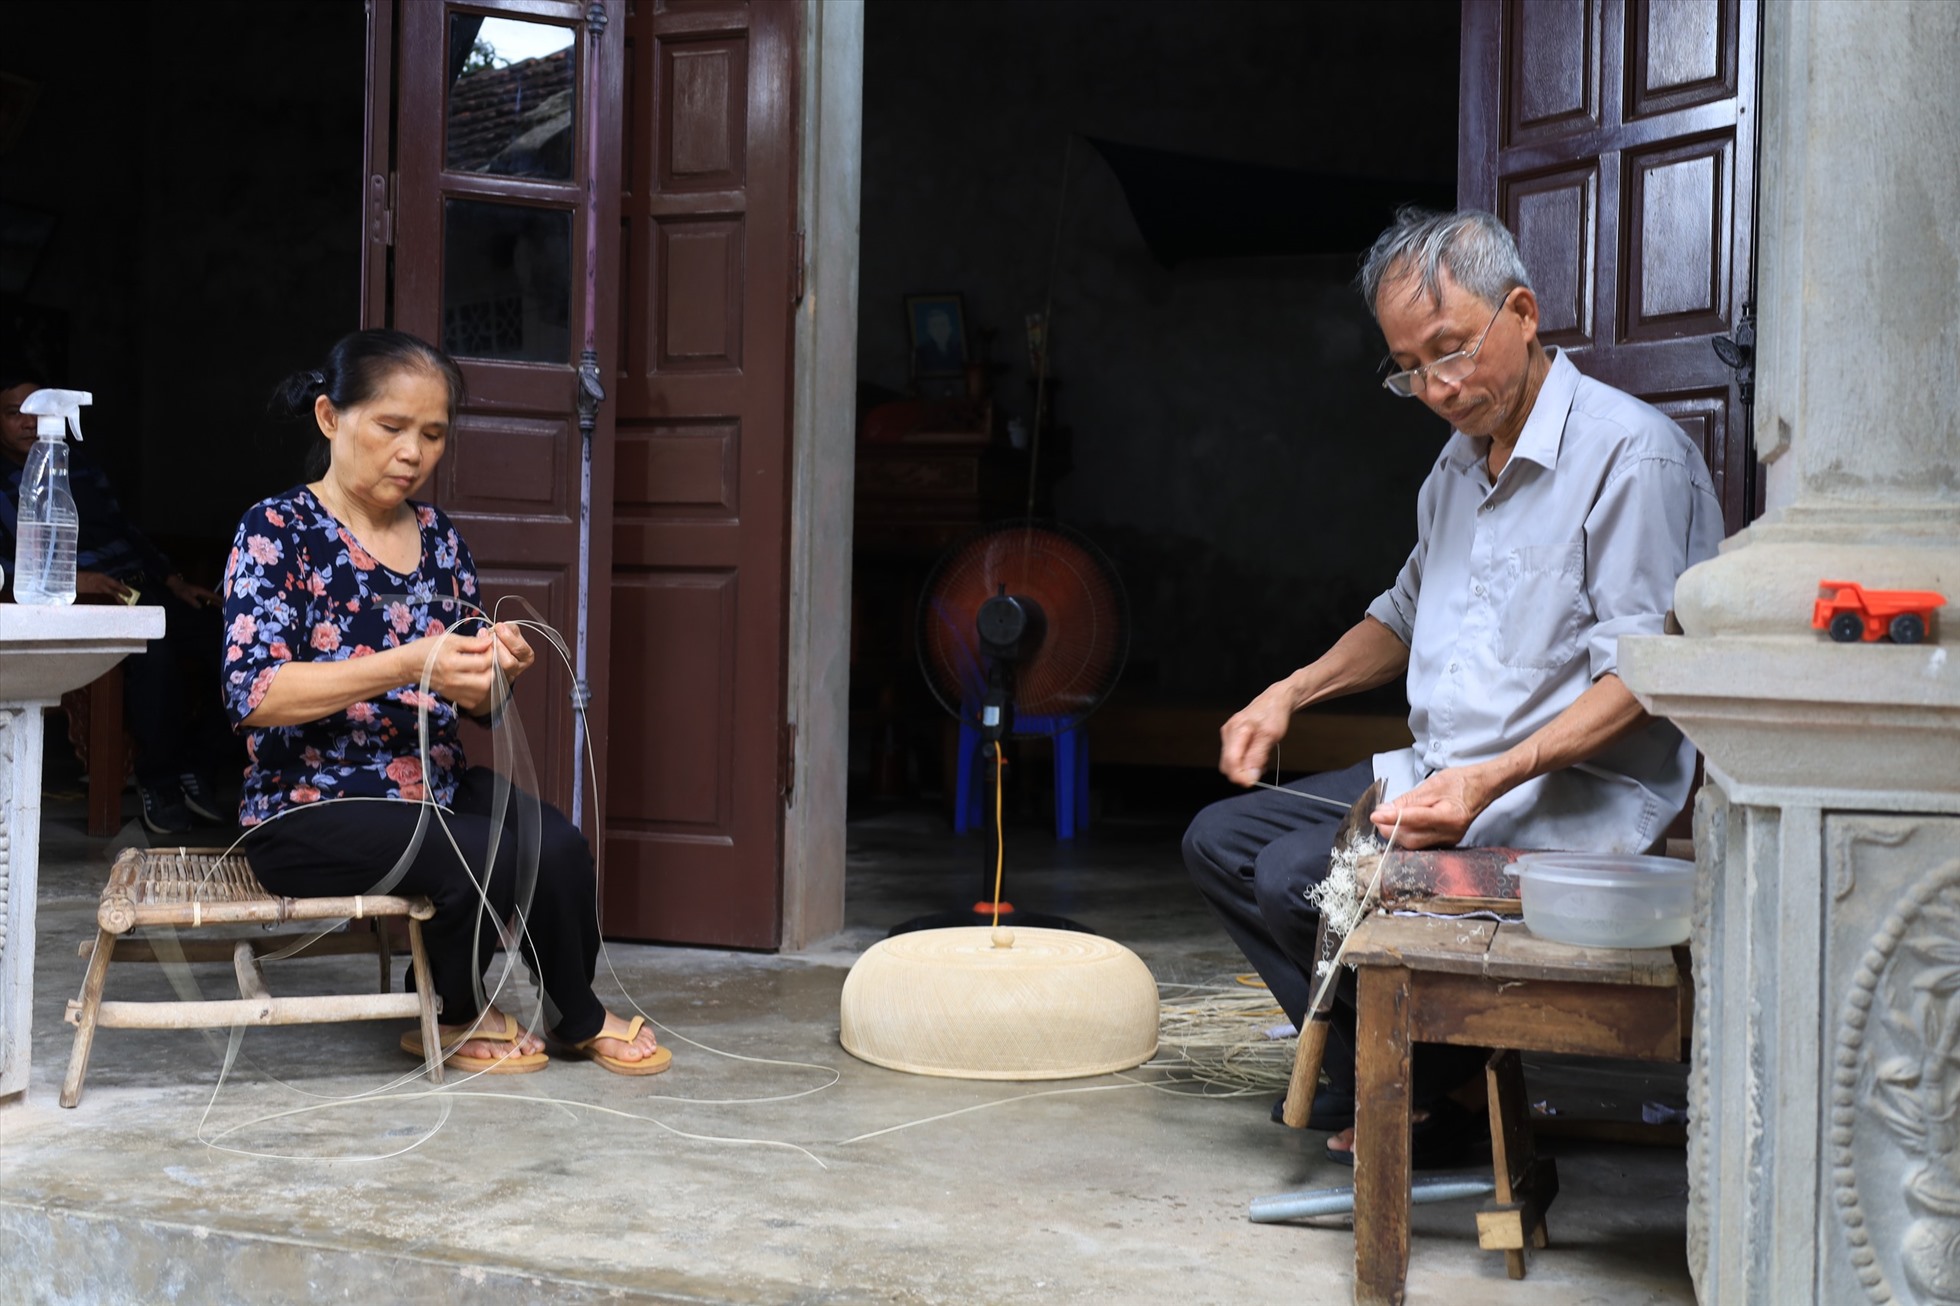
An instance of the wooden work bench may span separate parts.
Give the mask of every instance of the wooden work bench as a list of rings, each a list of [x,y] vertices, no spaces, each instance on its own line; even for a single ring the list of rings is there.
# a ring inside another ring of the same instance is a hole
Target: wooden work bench
[[[1344,959],[1358,968],[1357,1099],[1355,1154],[1355,1302],[1364,1306],[1402,1304],[1409,1255],[1410,1135],[1410,1050],[1413,1042],[1435,1042],[1536,1052],[1675,1061],[1681,1056],[1690,992],[1681,959],[1673,949],[1624,950],[1575,947],[1539,939],[1521,925],[1479,920],[1375,915],[1355,928]],[[1518,1088],[1507,1094],[1508,1118],[1492,1131],[1499,1201],[1479,1217],[1481,1245],[1508,1250],[1514,1275],[1521,1273],[1524,1236],[1544,1246],[1543,1208],[1557,1185],[1548,1168],[1533,1165],[1525,1132],[1516,1055],[1493,1059],[1492,1084],[1508,1073]]]

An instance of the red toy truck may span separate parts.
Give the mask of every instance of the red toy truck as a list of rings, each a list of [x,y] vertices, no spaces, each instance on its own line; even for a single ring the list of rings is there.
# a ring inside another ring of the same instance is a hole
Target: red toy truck
[[[1934,610],[1946,604],[1946,596],[1932,591],[1868,590],[1854,582],[1823,580],[1813,610],[1812,628],[1827,631],[1835,642],[1876,641],[1889,635],[1895,644],[1917,644],[1925,638]]]

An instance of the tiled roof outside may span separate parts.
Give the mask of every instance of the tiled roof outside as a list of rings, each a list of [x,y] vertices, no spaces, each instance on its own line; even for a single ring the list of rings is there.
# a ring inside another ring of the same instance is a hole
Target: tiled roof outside
[[[485,172],[517,176],[570,177],[574,89],[573,46],[553,54],[459,76],[451,88],[447,118],[446,166],[450,171]]]

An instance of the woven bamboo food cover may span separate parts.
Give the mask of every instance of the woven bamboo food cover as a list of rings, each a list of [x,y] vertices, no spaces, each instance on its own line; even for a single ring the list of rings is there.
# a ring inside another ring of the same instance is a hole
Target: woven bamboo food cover
[[[1139,957],[1118,943],[1080,932],[1030,928],[1012,930],[1012,947],[996,947],[986,926],[904,932],[875,944],[856,963],[844,983],[841,1000],[841,1043],[850,1054],[873,1064],[910,1073],[975,1079],[1032,1080],[1092,1076],[1135,1067],[1156,1053],[1160,1007],[1156,982]]]

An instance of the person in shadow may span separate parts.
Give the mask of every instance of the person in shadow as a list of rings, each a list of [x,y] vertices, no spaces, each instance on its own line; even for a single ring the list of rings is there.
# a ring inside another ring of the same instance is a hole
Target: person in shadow
[[[184,675],[195,674],[200,685],[216,682],[220,638],[219,603],[214,591],[189,582],[124,511],[106,475],[81,445],[71,442],[69,479],[79,518],[76,588],[78,602],[156,605],[166,609],[165,634],[123,662],[125,723],[135,742],[135,770],[143,824],[153,835],[186,835],[197,823],[228,824],[208,776],[223,734],[212,703],[199,731],[198,698],[185,694]],[[27,457],[37,438],[35,417],[20,410],[27,397],[46,386],[46,378],[24,363],[0,363],[0,563],[7,575],[0,596],[12,601],[19,525],[18,502]]]

